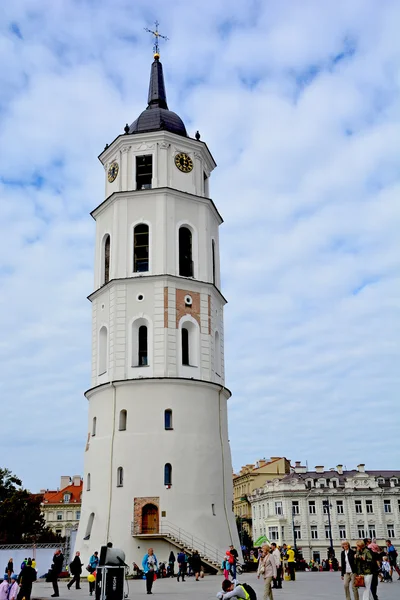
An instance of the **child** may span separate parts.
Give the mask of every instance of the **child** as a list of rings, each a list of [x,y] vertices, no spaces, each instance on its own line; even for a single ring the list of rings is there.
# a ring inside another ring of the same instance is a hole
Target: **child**
[[[392,582],[391,571],[390,563],[389,562],[388,557],[384,556],[382,562],[381,569],[383,577],[383,582]]]
[[[2,583],[0,585],[0,600],[7,600],[8,596],[9,585],[8,580],[8,573],[4,574]]]
[[[17,580],[18,580],[18,575],[14,573],[13,573],[11,577],[11,583],[8,594],[8,600],[16,600],[19,592],[20,590]]]
[[[230,554],[227,552],[224,559],[223,560],[221,565],[221,569],[223,569],[224,578],[225,580],[229,580],[231,566],[229,560]]]

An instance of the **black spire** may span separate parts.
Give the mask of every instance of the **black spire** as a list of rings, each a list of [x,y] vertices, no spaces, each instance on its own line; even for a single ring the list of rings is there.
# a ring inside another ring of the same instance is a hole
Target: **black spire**
[[[148,108],[162,108],[168,110],[162,65],[158,58],[155,58],[152,64],[151,69],[150,82],[149,86],[148,101]]]

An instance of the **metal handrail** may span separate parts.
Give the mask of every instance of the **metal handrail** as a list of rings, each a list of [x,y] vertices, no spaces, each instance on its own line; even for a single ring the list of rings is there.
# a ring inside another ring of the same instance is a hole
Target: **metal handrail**
[[[203,540],[186,531],[180,527],[166,520],[162,520],[160,524],[160,533],[169,534],[177,538],[180,543],[194,550],[196,550],[206,558],[216,561],[220,564],[224,557],[224,553],[217,548],[209,544]]]

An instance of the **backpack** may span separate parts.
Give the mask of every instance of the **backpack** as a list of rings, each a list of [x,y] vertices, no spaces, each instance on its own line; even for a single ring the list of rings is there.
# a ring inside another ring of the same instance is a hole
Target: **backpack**
[[[250,585],[246,583],[243,583],[239,585],[249,594],[250,600],[257,600],[257,596],[255,591]]]

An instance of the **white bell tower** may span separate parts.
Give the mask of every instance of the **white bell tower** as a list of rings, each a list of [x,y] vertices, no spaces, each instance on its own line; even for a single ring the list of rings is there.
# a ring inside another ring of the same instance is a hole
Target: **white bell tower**
[[[232,469],[227,427],[227,401],[231,394],[224,386],[224,350],[223,309],[226,302],[220,290],[219,229],[222,219],[209,194],[209,177],[216,165],[205,142],[188,137],[183,121],[168,109],[161,64],[157,53],[151,68],[148,108],[98,156],[105,169],[105,200],[91,213],[96,222],[96,245],[94,290],[90,297],[92,304],[92,387],[85,393],[89,403],[89,427],[85,455],[85,473],[82,511],[76,546],[84,560],[109,541],[126,552],[127,563],[139,563],[150,544],[160,559],[166,559],[171,548],[195,546],[209,564],[218,565],[230,543],[240,548],[232,506]]]

